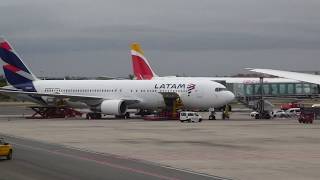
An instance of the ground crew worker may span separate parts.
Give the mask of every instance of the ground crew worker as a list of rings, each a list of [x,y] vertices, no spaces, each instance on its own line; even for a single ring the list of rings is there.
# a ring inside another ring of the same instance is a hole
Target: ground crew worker
[[[230,114],[231,106],[229,105],[225,105],[223,111],[222,115],[222,119],[229,119],[230,118]]]

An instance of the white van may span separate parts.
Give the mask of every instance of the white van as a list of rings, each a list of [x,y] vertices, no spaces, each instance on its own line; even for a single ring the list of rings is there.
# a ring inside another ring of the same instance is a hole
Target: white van
[[[310,107],[315,108],[320,108],[320,104],[314,104]]]
[[[180,121],[183,122],[200,122],[202,121],[202,117],[196,112],[187,111],[183,111],[181,112],[180,113]]]
[[[299,116],[301,112],[300,108],[291,108],[286,111],[286,112],[290,117]]]

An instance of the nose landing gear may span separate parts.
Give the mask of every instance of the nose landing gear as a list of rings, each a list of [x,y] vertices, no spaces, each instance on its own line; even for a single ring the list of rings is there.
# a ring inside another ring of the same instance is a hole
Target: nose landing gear
[[[214,108],[210,108],[209,111],[209,120],[216,120],[216,119],[215,113],[216,115],[215,110]]]

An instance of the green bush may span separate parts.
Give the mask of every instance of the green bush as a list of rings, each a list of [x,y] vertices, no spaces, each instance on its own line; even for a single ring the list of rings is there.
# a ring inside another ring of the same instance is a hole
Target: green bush
[[[0,94],[0,101],[8,101],[13,100],[8,96],[7,96]],[[7,84],[5,79],[0,77],[0,87],[6,86]]]
[[[0,79],[0,87],[6,86],[7,85],[5,79]]]

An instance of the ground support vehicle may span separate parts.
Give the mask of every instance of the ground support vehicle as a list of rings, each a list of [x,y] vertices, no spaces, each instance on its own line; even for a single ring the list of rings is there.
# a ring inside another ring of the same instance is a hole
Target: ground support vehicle
[[[298,119],[299,123],[309,124],[313,123],[313,122],[320,114],[320,108],[308,107],[309,108],[306,107],[302,108],[301,107],[301,112]]]
[[[11,160],[12,159],[13,149],[11,145],[9,143],[5,142],[6,141],[2,138],[0,138],[0,157],[5,157],[7,160]]]
[[[202,117],[196,112],[188,111],[183,111],[181,112],[180,113],[180,121],[183,122],[200,122],[202,121]]]

